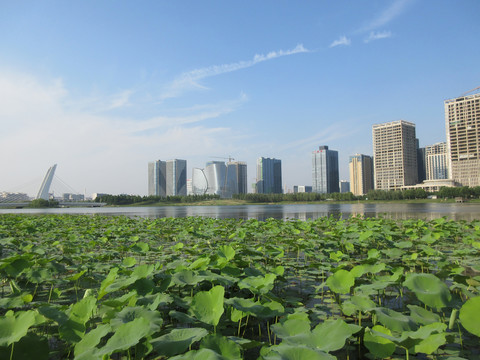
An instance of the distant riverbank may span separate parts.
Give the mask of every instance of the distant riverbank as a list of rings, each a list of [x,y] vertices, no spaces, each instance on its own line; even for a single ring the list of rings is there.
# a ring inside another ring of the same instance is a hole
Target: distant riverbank
[[[269,202],[264,202],[260,203],[237,199],[213,199],[209,200],[205,200],[191,203],[166,202],[146,203],[137,203],[129,205],[120,205],[118,206],[131,207],[146,207],[169,206],[228,206],[251,205],[271,205],[275,204],[282,205],[297,205],[312,204],[316,205],[321,204],[417,204],[440,203],[456,203],[455,199],[424,199],[402,200],[366,200],[344,201],[333,200],[311,201],[291,201]],[[467,201],[467,203],[480,203],[480,199],[472,199]]]

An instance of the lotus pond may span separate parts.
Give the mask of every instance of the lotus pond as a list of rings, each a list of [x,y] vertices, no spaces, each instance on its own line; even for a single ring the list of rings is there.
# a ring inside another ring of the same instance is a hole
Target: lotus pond
[[[309,221],[251,220],[196,218],[142,218],[53,215],[49,216],[3,215],[0,219],[0,270],[1,278],[0,319],[0,359],[7,359],[307,359],[480,359],[480,221],[416,220],[397,221],[379,218],[319,219]]]

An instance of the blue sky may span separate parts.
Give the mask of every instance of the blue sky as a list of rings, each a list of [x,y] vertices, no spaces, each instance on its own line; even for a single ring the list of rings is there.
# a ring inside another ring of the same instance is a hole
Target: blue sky
[[[372,154],[371,128],[373,124],[402,119],[415,123],[421,147],[445,140],[443,102],[480,85],[479,0],[246,1],[147,1],[0,1],[0,191],[19,191],[35,193],[47,168],[57,162],[57,176],[76,191],[140,194],[147,193],[147,163],[152,160],[178,158],[187,160],[189,178],[193,167],[203,167],[205,162],[228,156],[247,162],[249,182],[255,180],[255,159],[261,156],[282,159],[284,183],[290,188],[294,185],[311,185],[311,152],[322,144],[339,151],[340,178],[348,180],[348,157],[356,153]]]

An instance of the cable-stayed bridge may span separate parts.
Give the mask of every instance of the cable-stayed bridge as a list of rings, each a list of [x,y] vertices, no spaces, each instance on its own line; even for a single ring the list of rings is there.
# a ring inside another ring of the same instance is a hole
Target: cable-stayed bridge
[[[34,199],[39,199],[48,200],[53,199],[59,202],[59,206],[69,207],[71,206],[94,207],[104,206],[104,203],[89,202],[85,201],[84,195],[82,195],[77,191],[72,188],[57,176],[55,174],[57,164],[56,164],[49,168]],[[4,192],[0,192],[0,207],[9,207],[20,208],[28,206],[33,199],[23,192]],[[55,197],[55,193],[62,194],[62,198]]]

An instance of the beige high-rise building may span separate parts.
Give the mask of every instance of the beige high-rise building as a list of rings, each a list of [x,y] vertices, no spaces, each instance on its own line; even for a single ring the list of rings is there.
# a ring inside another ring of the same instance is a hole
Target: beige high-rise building
[[[447,143],[450,165],[452,179],[463,186],[480,186],[480,94],[465,96],[445,101],[445,112]]]
[[[373,141],[374,163],[374,183],[375,189],[386,190],[399,190],[403,187],[409,185],[415,185],[418,179],[417,158],[417,147],[415,131],[415,124],[402,120],[374,125],[372,129]]]
[[[350,183],[350,190],[353,194],[357,196],[361,196],[367,194],[369,190],[373,190],[373,160],[371,156],[361,154],[357,154],[350,157],[349,161]]]

